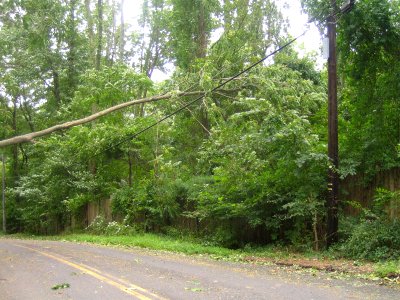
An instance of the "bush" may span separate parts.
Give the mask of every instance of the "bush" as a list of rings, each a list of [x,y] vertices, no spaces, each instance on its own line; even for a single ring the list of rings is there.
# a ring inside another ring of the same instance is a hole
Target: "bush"
[[[106,226],[106,222],[104,218],[105,217],[100,216],[96,216],[96,218],[84,229],[91,233],[96,234],[103,234],[105,230]]]
[[[354,229],[348,240],[343,245],[341,249],[345,257],[361,259],[365,259],[373,261],[385,260],[389,259],[392,260],[400,259],[400,222],[391,223],[387,223],[380,220],[365,220],[358,224]]]
[[[379,277],[382,278],[388,278],[400,276],[400,261],[388,261],[390,262],[385,262],[378,265],[374,273]]]
[[[136,232],[135,228],[128,225],[118,223],[118,222],[114,221],[107,223],[103,216],[97,216],[93,221],[86,229],[89,232],[94,234],[103,235],[111,235],[109,236],[118,235],[131,235],[135,233],[137,233]]]

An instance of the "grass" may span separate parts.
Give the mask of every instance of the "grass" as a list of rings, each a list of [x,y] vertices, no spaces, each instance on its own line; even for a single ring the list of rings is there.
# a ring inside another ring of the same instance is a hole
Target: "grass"
[[[147,234],[140,234],[129,236],[106,236],[83,234],[75,234],[64,236],[61,238],[69,241],[86,242],[107,245],[115,245],[144,248],[157,250],[161,250],[182,253],[191,255],[196,254],[203,254],[214,255],[223,257],[227,257],[235,254],[234,250],[213,246],[206,246],[190,241],[164,236],[146,233]]]
[[[190,255],[207,255],[214,259],[238,261],[242,260],[246,257],[259,257],[268,258],[272,260],[286,259],[300,256],[315,257],[317,256],[322,258],[323,254],[316,252],[308,252],[307,254],[294,252],[293,249],[276,246],[258,247],[257,248],[247,247],[243,249],[234,250],[218,246],[204,244],[201,240],[164,235],[160,235],[149,233],[141,233],[130,235],[102,235],[84,233],[72,234],[67,234],[51,236],[20,234],[7,235],[11,238],[50,240],[78,242],[127,247],[134,247],[185,254]]]
[[[246,247],[243,249],[236,250],[225,248],[220,246],[204,245],[201,241],[188,238],[181,238],[164,235],[160,235],[149,233],[140,233],[132,235],[102,235],[83,233],[77,234],[66,234],[51,236],[20,234],[16,234],[8,235],[9,238],[14,238],[67,241],[76,242],[83,242],[104,245],[108,245],[128,247],[136,247],[156,250],[167,251],[192,255],[200,254],[209,255],[215,258],[237,258],[241,256],[267,257],[273,259],[301,258],[335,259],[331,252],[297,251],[293,248],[276,246],[256,247]]]
[[[53,240],[77,242],[83,242],[104,245],[108,245],[128,247],[136,247],[157,250],[167,251],[186,254],[190,255],[201,254],[209,255],[218,258],[229,257],[238,255],[240,251],[214,246],[208,246],[195,242],[166,236],[147,233],[143,233],[134,235],[124,235],[112,236],[87,234],[71,234],[52,236],[39,236],[20,234],[9,235],[9,237],[32,239]]]
[[[82,233],[76,234],[67,234],[52,236],[41,236],[22,234],[11,235],[10,237],[33,239],[52,240],[78,242],[127,247],[134,247],[185,254],[190,255],[208,255],[216,259],[240,260],[242,258],[251,256],[258,257],[267,257],[273,259],[283,259],[297,257],[302,257],[313,258],[317,257],[321,259],[326,258],[326,253],[313,251],[305,252],[297,252],[290,248],[277,246],[255,247],[248,247],[236,250],[223,247],[204,244],[201,240],[148,233],[140,233],[132,235],[107,235]]]
[[[377,264],[375,270],[375,275],[381,278],[395,278],[400,276],[400,261],[388,261],[386,262],[382,262]]]

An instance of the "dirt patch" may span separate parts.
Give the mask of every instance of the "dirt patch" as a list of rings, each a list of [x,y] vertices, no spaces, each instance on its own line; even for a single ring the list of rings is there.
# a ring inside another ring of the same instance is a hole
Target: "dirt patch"
[[[263,257],[251,256],[247,256],[242,259],[247,262],[258,263],[272,263],[281,266],[297,266],[302,268],[313,269],[330,272],[340,272],[354,274],[370,274],[374,272],[374,268],[372,264],[366,263],[360,264],[352,261],[344,260],[334,260],[311,258],[292,258],[276,259]]]

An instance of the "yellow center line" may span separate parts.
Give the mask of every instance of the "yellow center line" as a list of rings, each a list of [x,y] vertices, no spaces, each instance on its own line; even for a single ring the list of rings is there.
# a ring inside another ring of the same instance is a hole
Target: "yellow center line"
[[[113,280],[118,281],[128,286],[129,286],[130,289],[133,289],[138,290],[151,296],[156,299],[161,300],[166,300],[168,299],[164,298],[152,293],[149,291],[141,287],[131,283],[121,278],[116,277],[103,271],[103,272],[97,269],[81,263],[80,265],[93,271],[101,274],[108,277],[108,278]]]
[[[165,299],[157,295],[156,295],[145,289],[121,279],[115,279],[125,284],[122,284],[116,281],[106,277],[106,275],[100,271],[91,267],[81,264],[74,263],[64,259],[58,256],[29,247],[21,245],[14,244],[15,246],[33,251],[50,258],[77,269],[95,278],[107,283],[112,286],[113,286],[126,293],[136,297],[141,300],[162,299]],[[152,298],[146,296],[138,292],[138,290],[151,296]],[[113,276],[107,274],[109,278]]]

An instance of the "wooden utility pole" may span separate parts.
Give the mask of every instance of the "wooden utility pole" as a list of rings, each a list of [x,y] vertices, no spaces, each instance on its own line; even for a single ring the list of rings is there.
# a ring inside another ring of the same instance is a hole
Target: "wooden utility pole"
[[[337,18],[336,16],[338,13],[343,14],[348,13],[353,7],[356,1],[352,0],[348,0],[338,11],[336,0],[331,0],[331,13],[327,24],[329,44],[328,73],[328,155],[331,164],[328,175],[327,219],[327,247],[329,247],[338,241],[338,216],[339,194],[339,178],[338,169],[339,165],[338,142],[338,114],[337,91],[337,64],[336,41],[336,24]]]
[[[327,248],[338,241],[338,214],[339,192],[339,180],[338,169],[339,165],[338,146],[338,116],[337,93],[337,68],[336,45],[336,17],[334,12],[336,11],[336,0],[331,0],[332,13],[328,20],[329,57],[328,60],[328,154],[331,165],[328,176],[328,188],[327,211]]]
[[[2,158],[2,209],[3,229],[3,233],[6,233],[6,216],[5,209],[6,211],[5,204],[5,157],[3,153]]]

